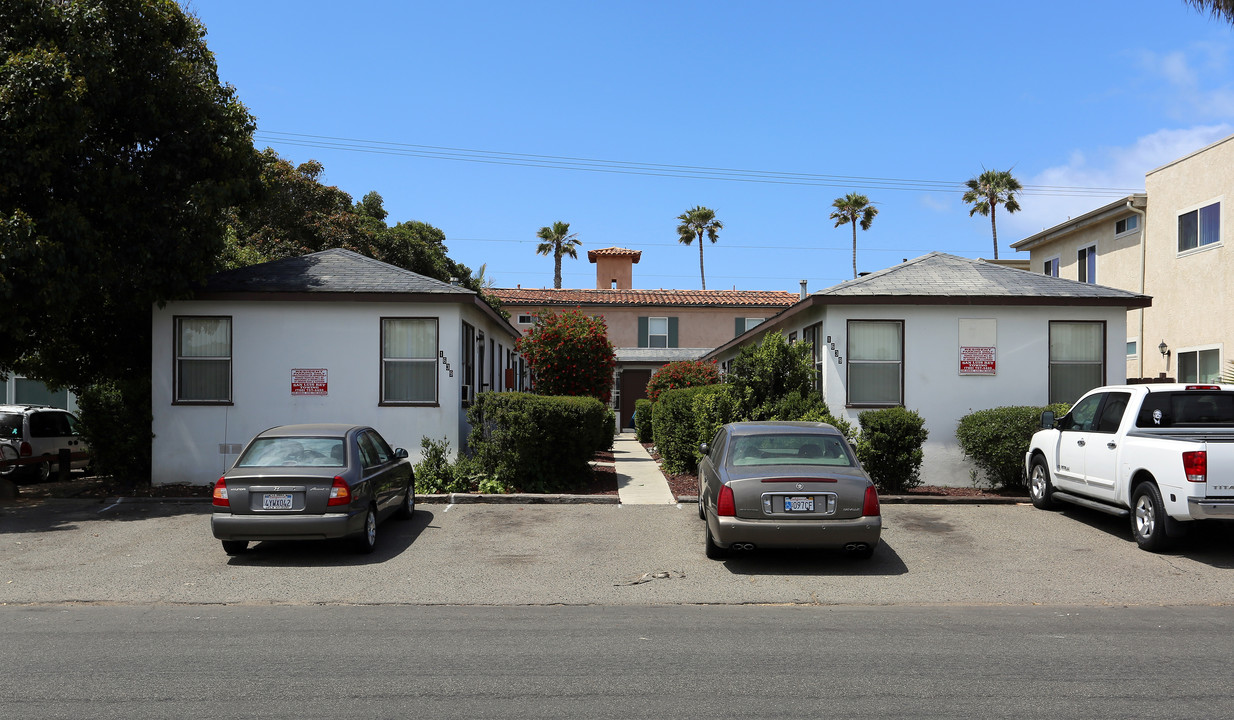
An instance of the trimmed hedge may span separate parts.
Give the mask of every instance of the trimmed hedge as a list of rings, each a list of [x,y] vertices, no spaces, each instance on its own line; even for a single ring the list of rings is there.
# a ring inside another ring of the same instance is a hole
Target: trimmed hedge
[[[636,438],[639,443],[648,443],[653,442],[652,402],[648,399],[642,398],[635,401],[635,422]]]
[[[923,445],[929,434],[924,427],[924,421],[918,413],[899,407],[860,412],[858,418],[861,430],[857,445],[857,453],[860,461],[880,492],[898,493],[921,484],[919,471],[923,460]]]
[[[569,492],[590,481],[592,474],[588,463],[596,452],[612,448],[616,417],[600,400],[589,397],[547,396],[525,393],[479,393],[467,414],[473,428],[467,445],[479,473],[514,491],[540,493]]]
[[[1028,449],[1032,435],[1038,430],[1041,413],[1045,410],[1053,410],[1058,418],[1065,414],[1070,406],[1063,403],[1044,407],[1030,406],[1007,406],[975,411],[961,418],[958,423],[956,435],[960,447],[966,457],[972,461],[983,474],[985,482],[991,487],[1009,489],[1023,487],[1024,456]]]

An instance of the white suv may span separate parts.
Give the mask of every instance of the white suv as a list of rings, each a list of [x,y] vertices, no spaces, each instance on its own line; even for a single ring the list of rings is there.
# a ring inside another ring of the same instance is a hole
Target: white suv
[[[0,476],[23,474],[41,481],[50,480],[58,466],[59,452],[64,449],[70,451],[71,469],[83,469],[89,466],[89,447],[80,435],[80,422],[76,416],[64,410],[40,405],[0,405],[0,462]]]

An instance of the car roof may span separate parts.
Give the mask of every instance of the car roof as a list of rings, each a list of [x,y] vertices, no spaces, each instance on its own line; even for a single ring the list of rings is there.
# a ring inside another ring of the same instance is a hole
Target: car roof
[[[727,424],[731,435],[800,434],[803,430],[812,431],[818,434],[825,434],[840,435],[839,431],[833,426],[828,423],[800,421],[744,421]]]
[[[364,429],[368,426],[339,423],[311,423],[309,424],[297,424],[272,427],[258,434],[258,437],[335,437],[344,436],[354,430]]]
[[[66,410],[48,405],[34,404],[12,404],[10,405],[0,405],[0,412],[21,412],[45,410],[53,410],[63,412],[69,412]]]

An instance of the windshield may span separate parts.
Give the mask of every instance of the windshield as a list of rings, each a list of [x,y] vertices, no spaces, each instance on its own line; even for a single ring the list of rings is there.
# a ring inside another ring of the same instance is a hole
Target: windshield
[[[237,467],[305,466],[326,467],[344,467],[345,461],[343,438],[319,437],[279,437],[277,438],[257,438],[248,448],[236,463]]]
[[[807,434],[767,434],[738,436],[731,440],[727,463],[731,467],[747,467],[777,465],[852,467],[853,463],[845,440],[837,435]]]

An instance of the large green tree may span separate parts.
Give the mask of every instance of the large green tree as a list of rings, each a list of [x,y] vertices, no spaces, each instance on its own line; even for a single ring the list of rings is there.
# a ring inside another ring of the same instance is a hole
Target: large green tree
[[[554,289],[560,289],[562,284],[561,267],[562,256],[567,255],[573,258],[577,258],[577,246],[583,244],[578,239],[576,234],[569,233],[569,223],[557,221],[551,226],[542,227],[537,233],[537,237],[543,242],[538,244],[536,252],[542,255],[552,255],[554,259]]]
[[[853,192],[841,198],[836,198],[833,202],[834,211],[830,215],[830,219],[835,220],[835,228],[848,223],[852,225],[852,261],[853,277],[857,278],[857,229],[858,223],[863,231],[869,230],[874,218],[878,213],[878,209],[871,204],[867,196]]]
[[[0,371],[20,369],[56,385],[78,390],[98,380],[148,374],[151,305],[184,295],[209,272],[224,243],[223,211],[244,197],[257,173],[252,141],[253,120],[229,86],[220,83],[202,24],[169,0],[5,0],[0,3],[0,292],[5,310],[0,316]]]
[[[996,217],[996,208],[1001,203],[1009,214],[1019,211],[1020,207],[1015,195],[1022,187],[1018,180],[1012,176],[1011,171],[985,170],[978,176],[966,182],[967,191],[963,195],[963,202],[971,204],[970,217],[978,213],[991,219],[993,241],[994,259],[998,259],[998,251]]]
[[[724,228],[721,221],[716,219],[714,211],[703,206],[696,206],[676,217],[680,222],[677,228],[680,242],[688,246],[697,238],[700,257],[700,277],[702,289],[706,289],[704,267],[703,240],[704,234],[714,244],[718,239],[718,231]]]

